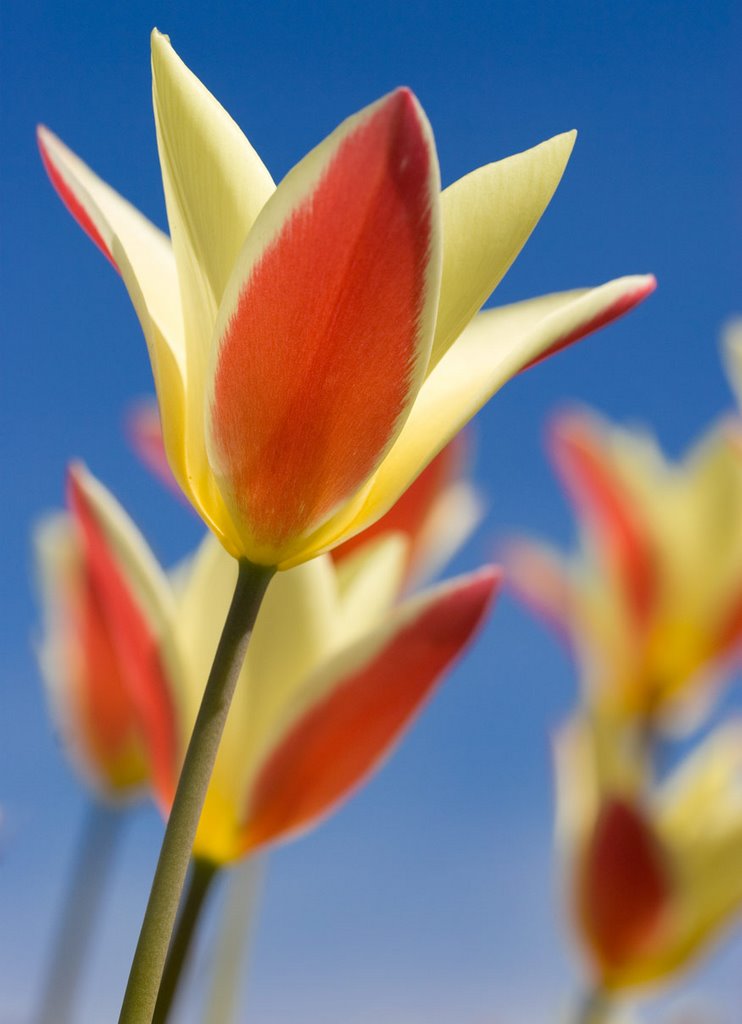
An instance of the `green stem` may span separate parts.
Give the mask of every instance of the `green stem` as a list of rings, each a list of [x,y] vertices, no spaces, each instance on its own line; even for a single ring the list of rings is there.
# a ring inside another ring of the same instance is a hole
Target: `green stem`
[[[602,989],[596,988],[585,995],[578,1005],[574,1018],[574,1024],[607,1024],[612,1009],[611,1002],[606,994]]]
[[[124,813],[94,802],[88,810],[73,864],[72,872],[58,924],[55,943],[48,969],[41,1002],[37,1017],[38,1024],[69,1024],[74,1018],[74,1005],[81,974],[87,960],[90,942],[100,904],[108,882]]]
[[[209,995],[203,1019],[204,1024],[234,1024],[235,1016],[240,994],[240,987],[244,985],[245,970],[244,963],[247,949],[250,944],[255,921],[258,899],[265,871],[265,859],[259,855],[250,857],[246,862],[232,869],[223,910],[219,939],[213,955],[213,971]]]
[[[262,599],[275,569],[240,560],[236,586],[186,755],[164,838],[119,1018],[119,1024],[151,1024],[167,954],[202,809],[236,684]]]
[[[190,879],[167,958],[161,982],[153,1017],[153,1024],[166,1024],[179,984],[185,966],[189,957],[196,927],[208,893],[218,871],[218,866],[212,862],[194,857],[191,864]]]

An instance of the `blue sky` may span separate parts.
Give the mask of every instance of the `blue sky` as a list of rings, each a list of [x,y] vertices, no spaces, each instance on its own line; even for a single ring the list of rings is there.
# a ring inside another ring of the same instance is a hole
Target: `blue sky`
[[[159,224],[165,220],[150,103],[148,36],[153,24],[169,33],[178,51],[239,122],[277,179],[345,116],[399,84],[409,84],[421,98],[436,134],[444,181],[575,126],[580,138],[556,199],[496,295],[498,303],[650,270],[659,278],[659,292],[633,316],[509,385],[479,417],[476,476],[492,505],[488,520],[453,568],[466,568],[490,557],[498,535],[516,526],[568,542],[571,521],[543,456],[543,423],[550,410],[567,401],[589,402],[613,418],[650,424],[670,452],[677,452],[732,401],[717,358],[720,326],[740,306],[739,251],[742,176],[731,102],[739,87],[732,2],[624,3],[258,3],[25,4],[7,0],[2,26],[2,280],[4,352],[2,449],[7,492],[2,503],[4,711],[0,728],[0,802],[4,809],[0,891],[15,927],[0,936],[0,1019],[11,1024],[26,1014],[86,800],[54,745],[29,640],[35,625],[28,538],[33,519],[60,502],[65,463],[80,456],[122,499],[167,564],[195,545],[201,527],[149,479],[128,452],[121,429],[127,404],[152,388],[144,344],[121,282],[64,211],[44,177],[35,147],[34,126],[42,120]],[[561,651],[506,597],[473,650],[383,774],[322,830],[273,857],[254,962],[251,1021],[319,1021],[427,1023],[551,1020],[578,983],[562,934],[550,856],[551,800],[548,735],[573,701],[574,679]],[[152,811],[132,815],[81,1024],[99,1022],[104,1008],[115,1007],[158,846],[160,824]],[[729,952],[692,983],[701,991],[733,985],[735,962]]]

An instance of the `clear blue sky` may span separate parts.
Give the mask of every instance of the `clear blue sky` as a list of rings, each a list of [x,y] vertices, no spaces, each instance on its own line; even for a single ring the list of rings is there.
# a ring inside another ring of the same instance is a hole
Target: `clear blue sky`
[[[24,1022],[85,801],[54,745],[28,640],[35,625],[27,534],[34,518],[60,501],[65,461],[80,456],[126,503],[165,562],[176,560],[196,542],[200,526],[153,483],[128,453],[121,431],[123,410],[151,387],[144,344],[121,282],[65,212],[45,179],[35,148],[34,125],[42,120],[151,217],[165,224],[150,102],[148,32],[156,24],[241,125],[276,178],[348,114],[399,84],[409,84],[422,100],[436,133],[444,182],[572,126],[580,132],[573,158],[552,206],[495,297],[500,302],[601,281],[624,273],[653,271],[661,284],[656,296],[630,318],[511,384],[479,418],[478,479],[492,502],[488,521],[454,568],[470,567],[488,557],[499,533],[517,525],[567,542],[571,524],[541,450],[544,417],[568,398],[589,402],[614,418],[650,423],[674,453],[731,402],[718,359],[718,328],[742,303],[739,278],[742,187],[738,117],[740,33],[729,2],[517,3],[354,2],[35,4],[6,0],[2,14],[2,201],[3,464],[3,712],[0,718],[0,796],[4,817],[1,866],[0,1021]],[[444,1024],[552,1020],[577,982],[560,931],[550,860],[551,798],[548,735],[573,700],[574,680],[562,653],[506,598],[478,643],[383,774],[331,823],[273,858],[256,950],[251,1021]],[[113,1016],[158,846],[160,825],[153,811],[136,814],[123,851],[81,1024],[97,1024]],[[737,984],[730,952],[692,982],[700,992]]]

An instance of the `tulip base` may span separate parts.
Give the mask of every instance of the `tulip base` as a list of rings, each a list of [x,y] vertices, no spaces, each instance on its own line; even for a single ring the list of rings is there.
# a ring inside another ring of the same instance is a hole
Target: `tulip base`
[[[258,566],[241,559],[236,586],[186,755],[164,838],[119,1018],[119,1024],[151,1024],[200,817],[229,709],[250,638],[265,591],[275,571],[272,567]]]

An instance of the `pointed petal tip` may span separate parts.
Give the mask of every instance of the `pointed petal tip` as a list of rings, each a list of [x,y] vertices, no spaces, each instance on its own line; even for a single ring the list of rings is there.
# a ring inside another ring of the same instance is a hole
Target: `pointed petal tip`
[[[150,36],[151,47],[153,52],[157,49],[167,48],[171,48],[171,41],[169,35],[161,32],[157,27],[153,27]]]
[[[618,294],[602,305],[591,315],[579,320],[576,325],[569,330],[545,350],[523,366],[524,371],[539,364],[557,353],[603,328],[631,311],[653,293],[658,285],[654,274],[626,276],[590,290],[590,294],[594,293],[601,294],[609,289],[618,290]]]
[[[555,137],[556,140],[560,140],[565,146],[571,154],[578,136],[578,130],[574,128],[559,134]]]
[[[548,418],[545,430],[545,443],[547,452],[551,460],[558,468],[562,467],[564,458],[569,458],[571,452],[587,444],[600,445],[601,422],[599,418],[593,411],[575,405],[560,408]]]
[[[89,470],[83,461],[78,458],[69,462],[66,469],[65,490],[69,506],[75,511],[81,503],[86,502],[86,485],[90,475]]]
[[[52,131],[42,124],[38,124],[36,131],[37,143],[43,166],[52,185],[67,210],[103,253],[118,272],[118,267],[108,244],[103,236],[100,221],[100,214],[91,209],[91,200],[87,190],[80,180],[80,169],[75,170],[75,164],[80,165],[86,174],[95,177]]]
[[[469,575],[465,582],[462,579],[462,590],[468,597],[473,605],[481,606],[479,617],[480,621],[485,618],[501,590],[504,578],[504,570],[502,566],[493,564],[487,564]]]

